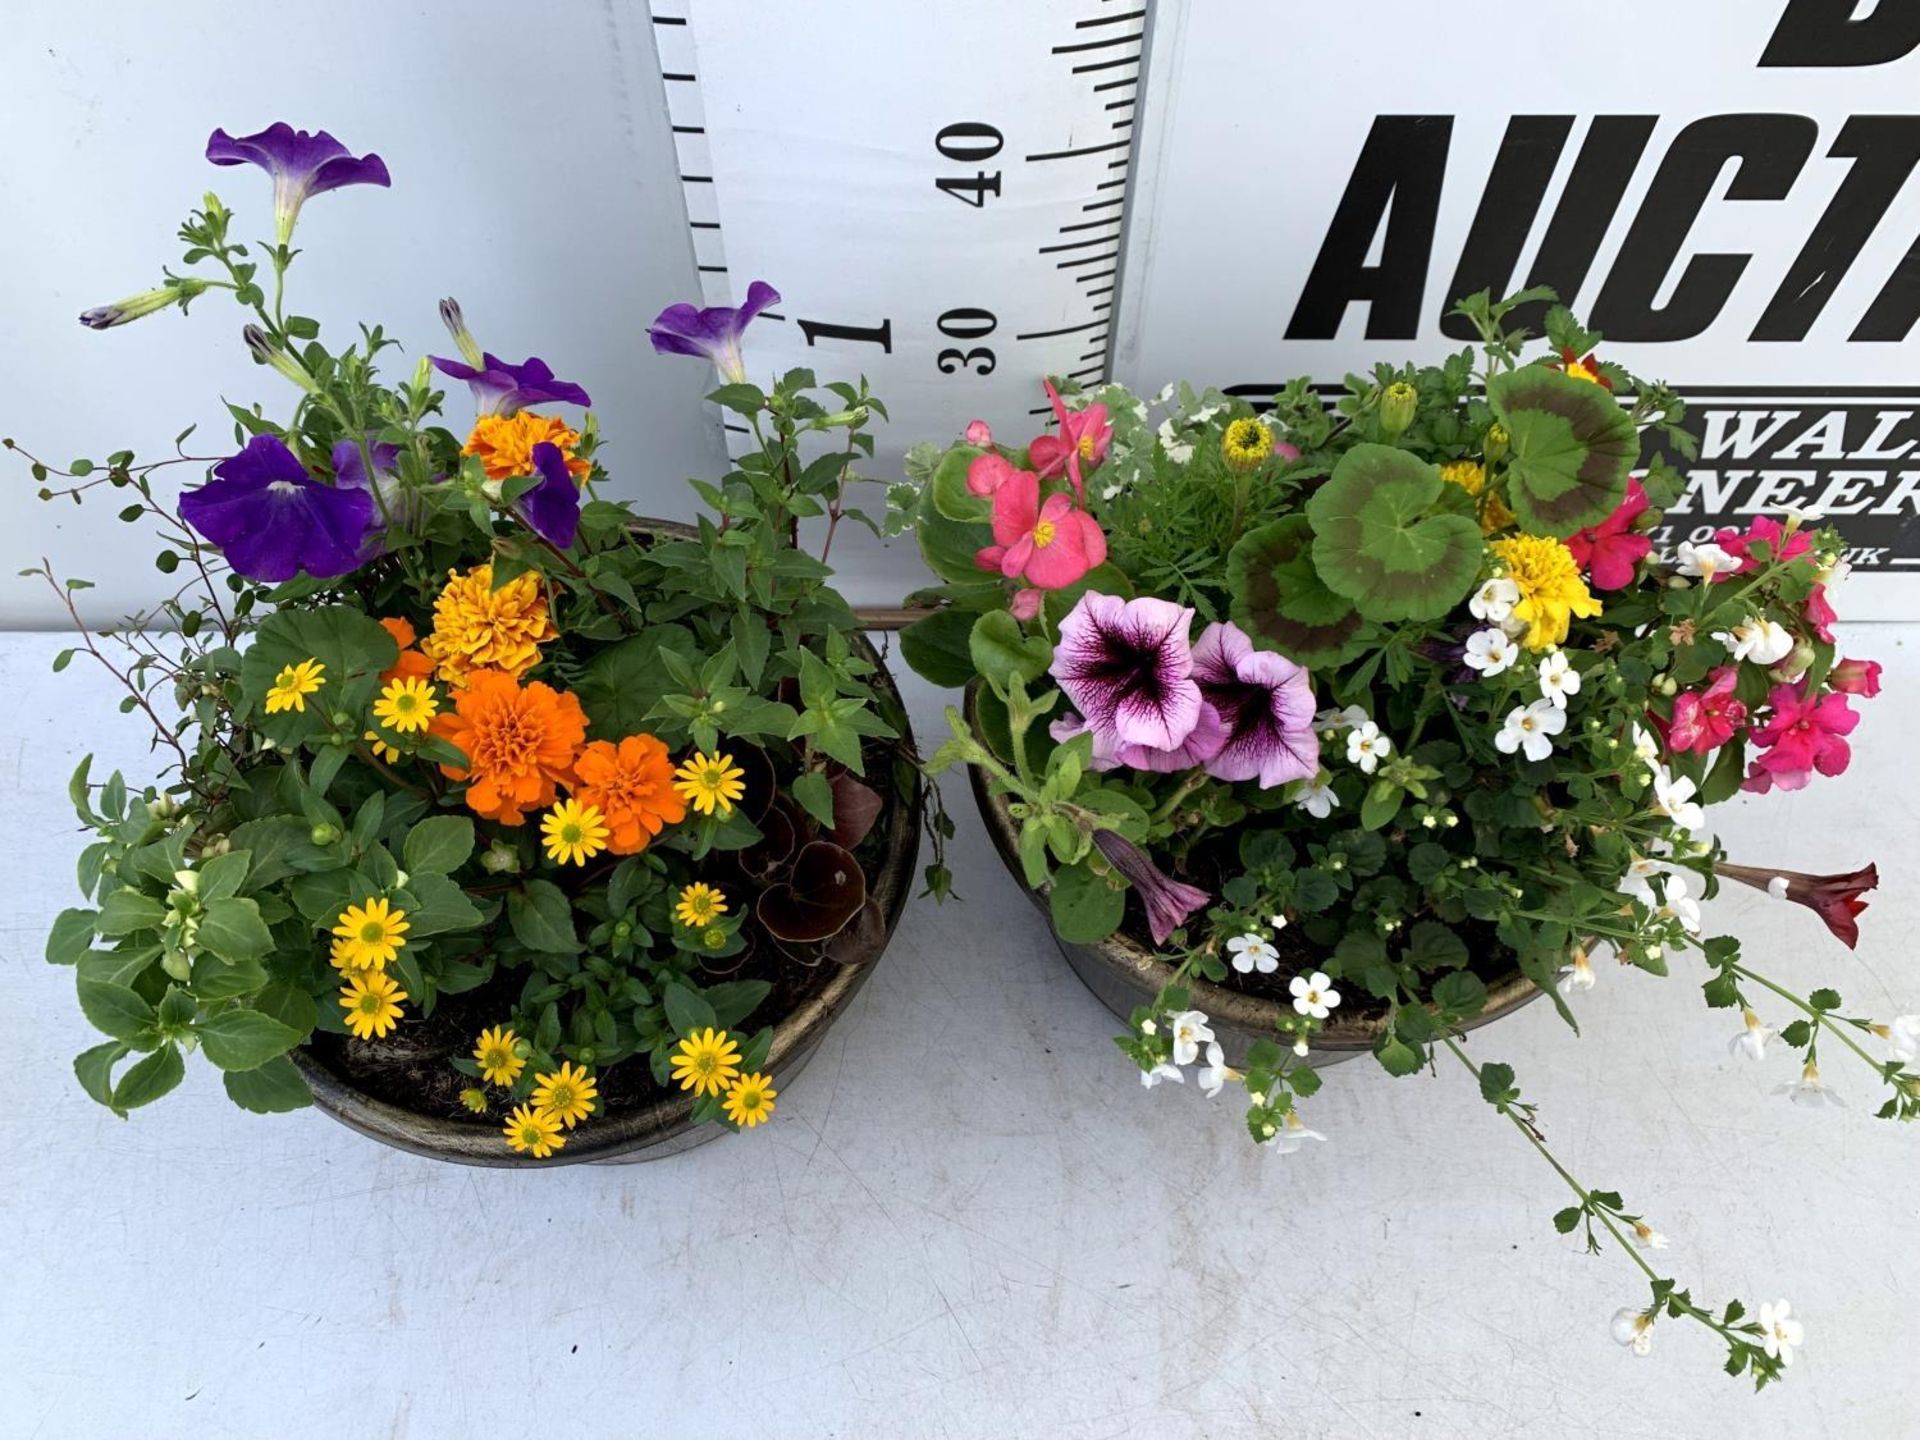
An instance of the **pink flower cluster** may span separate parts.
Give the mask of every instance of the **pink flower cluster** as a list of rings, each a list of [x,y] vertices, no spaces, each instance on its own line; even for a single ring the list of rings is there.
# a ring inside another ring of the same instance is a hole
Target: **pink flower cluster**
[[[1105,405],[1097,403],[1069,412],[1050,382],[1045,385],[1059,426],[1059,435],[1040,435],[1029,444],[1025,458],[1031,468],[1020,467],[991,447],[972,461],[966,479],[970,493],[991,500],[994,543],[976,552],[975,565],[1019,583],[1010,608],[1018,619],[1031,619],[1039,610],[1043,591],[1070,587],[1107,559],[1106,539],[1098,524],[1085,509],[1084,477],[1105,459],[1113,433]],[[991,431],[985,422],[975,419],[965,431],[968,444],[993,446]],[[1043,494],[1043,482],[1065,475],[1072,489]]]

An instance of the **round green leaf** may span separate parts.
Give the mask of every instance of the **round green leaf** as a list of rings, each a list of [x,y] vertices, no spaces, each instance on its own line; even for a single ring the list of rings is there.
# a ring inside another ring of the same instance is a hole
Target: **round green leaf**
[[[221,1012],[194,1027],[208,1058],[222,1070],[241,1071],[253,1069],[284,1053],[303,1038],[298,1031],[259,1011],[247,1009],[234,1009]]]
[[[1113,888],[1105,877],[1096,875],[1083,861],[1055,872],[1049,898],[1051,919],[1056,933],[1068,943],[1092,944],[1107,939],[1120,926],[1125,906],[1125,890]]]
[[[1227,556],[1231,619],[1251,636],[1304,666],[1332,666],[1347,660],[1362,621],[1350,602],[1327,587],[1315,569],[1312,558],[1313,530],[1306,516],[1295,514],[1245,533]]]
[[[1341,458],[1328,481],[1313,496],[1306,511],[1314,533],[1313,566],[1328,588],[1352,601],[1363,617],[1379,621],[1439,619],[1466,596],[1479,572],[1485,548],[1477,524],[1462,514],[1434,512],[1444,486],[1437,470],[1407,452],[1380,444],[1359,444]]]
[[[1541,365],[1495,375],[1488,386],[1489,406],[1511,437],[1507,470],[1509,502],[1524,531],[1562,538],[1607,518],[1624,500],[1629,473],[1639,453],[1638,432],[1629,416],[1606,388]]]
[[[283,745],[305,740],[324,731],[326,714],[339,710],[358,716],[370,704],[379,686],[378,674],[395,663],[399,650],[390,632],[356,606],[336,605],[313,608],[277,610],[263,622],[241,662],[240,679],[253,725]],[[264,699],[281,669],[315,658],[325,667],[320,690],[306,697],[304,710],[265,714]]]
[[[978,673],[997,689],[1005,691],[1014,676],[1028,683],[1045,674],[1052,660],[1053,648],[1043,635],[1023,635],[1019,622],[1007,610],[994,610],[979,616],[972,628],[969,640],[970,657]]]

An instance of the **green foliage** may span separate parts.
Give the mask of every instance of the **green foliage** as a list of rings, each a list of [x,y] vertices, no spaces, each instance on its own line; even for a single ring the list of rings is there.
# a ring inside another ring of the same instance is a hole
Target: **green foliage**
[[[1363,622],[1350,601],[1330,589],[1313,566],[1313,527],[1305,515],[1293,515],[1247,532],[1228,554],[1227,583],[1231,599],[1230,618],[1246,632],[1304,666],[1337,665],[1352,656]]]
[[[1328,588],[1351,601],[1365,618],[1381,621],[1438,619],[1465,598],[1480,570],[1483,549],[1478,526],[1468,516],[1432,512],[1445,487],[1436,470],[1406,452],[1384,445],[1362,444],[1347,452],[1306,507],[1314,534],[1312,550],[1314,568]]]
[[[1638,433],[1631,417],[1603,386],[1537,365],[1497,374],[1488,384],[1488,403],[1510,436],[1509,501],[1525,531],[1562,537],[1607,518],[1624,500],[1628,475],[1639,455]]]

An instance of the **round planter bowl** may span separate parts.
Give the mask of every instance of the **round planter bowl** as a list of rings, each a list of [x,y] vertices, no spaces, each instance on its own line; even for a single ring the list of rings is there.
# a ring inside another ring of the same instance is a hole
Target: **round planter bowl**
[[[535,1169],[575,1163],[631,1163],[667,1157],[731,1133],[719,1123],[693,1124],[694,1096],[678,1091],[658,1094],[648,1102],[598,1115],[570,1133],[565,1148],[543,1160],[509,1150],[495,1118],[454,1119],[420,1114],[368,1096],[334,1066],[323,1049],[303,1044],[290,1056],[310,1086],[316,1107],[349,1128],[389,1146],[437,1160],[480,1166]],[[871,959],[853,966],[822,960],[793,1008],[772,1020],[773,1036],[766,1069],[783,1089],[805,1067],[833,1023],[866,982],[884,948]],[[869,876],[869,897],[880,907],[890,941],[911,892],[921,833],[920,783],[916,766],[915,791],[909,802],[899,800],[888,783],[883,792],[890,802],[878,825],[883,841],[883,856]],[[854,651],[875,665],[874,686],[898,707],[900,694],[878,653],[863,635],[854,635]],[[668,522],[646,521],[648,531],[689,537],[696,532]],[[911,748],[912,734],[904,729],[899,743]],[[641,1064],[643,1057],[630,1057],[624,1064]]]
[[[1047,922],[1059,951],[1086,987],[1124,1024],[1136,1008],[1151,1005],[1162,988],[1173,980],[1175,965],[1122,931],[1096,944],[1069,943],[1053,931],[1046,897],[1027,888],[1017,849],[1018,825],[1008,812],[1006,798],[991,795],[982,771],[970,767],[970,780],[985,827],[1002,861]],[[1293,1012],[1287,1002],[1256,996],[1196,977],[1187,981],[1193,1007],[1206,1014],[1228,1064],[1243,1068],[1249,1048],[1261,1038],[1283,1044],[1277,1024]],[[1335,1009],[1311,1044],[1309,1062],[1320,1069],[1371,1051],[1386,1026],[1386,1009],[1349,1003]],[[1487,1003],[1481,1014],[1460,1027],[1472,1029],[1508,1015],[1539,996],[1538,988],[1515,968],[1487,982]],[[975,713],[976,682],[967,691],[967,712],[977,736],[981,733]]]

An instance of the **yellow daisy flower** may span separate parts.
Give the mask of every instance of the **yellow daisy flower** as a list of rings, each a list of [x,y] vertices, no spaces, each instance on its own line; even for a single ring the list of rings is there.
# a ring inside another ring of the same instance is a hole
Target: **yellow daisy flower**
[[[739,1076],[727,1089],[723,1105],[727,1118],[743,1129],[750,1129],[768,1119],[776,1108],[774,1103],[778,1092],[771,1084],[771,1077],[760,1073]]]
[[[514,1110],[503,1130],[510,1148],[517,1152],[531,1152],[535,1158],[545,1158],[565,1146],[566,1138],[555,1115],[523,1104]]]
[[[484,1114],[488,1107],[488,1099],[484,1090],[477,1087],[467,1087],[460,1092],[460,1099],[465,1107],[476,1114]]]
[[[599,808],[571,799],[558,802],[542,819],[542,833],[546,854],[556,863],[582,865],[606,849],[610,831]]]
[[[339,1002],[346,1010],[345,1022],[352,1033],[361,1040],[383,1037],[393,1030],[403,1013],[400,1002],[408,998],[395,979],[380,970],[351,974],[342,990]]]
[[[362,905],[350,905],[340,915],[331,933],[349,943],[340,952],[350,967],[356,969],[383,969],[406,943],[405,935],[410,926],[403,910],[392,909],[386,898],[370,898]]]
[[[400,677],[387,684],[374,704],[373,711],[375,718],[390,730],[402,734],[425,731],[438,712],[438,695],[434,686],[416,677]]]
[[[680,1041],[672,1058],[673,1078],[685,1089],[704,1095],[720,1094],[739,1074],[739,1049],[727,1033],[709,1028],[696,1032]]]
[[[686,928],[695,929],[709,926],[718,917],[727,913],[728,907],[722,892],[716,888],[697,882],[682,889],[674,911],[676,917]]]
[[[310,658],[293,665],[286,666],[280,670],[265,697],[265,710],[269,714],[291,711],[305,713],[307,697],[322,689],[325,665],[315,659]]]
[[[385,739],[377,729],[369,729],[363,732],[363,740],[369,747],[376,758],[383,761],[390,762],[400,759],[404,753]]]
[[[507,1088],[518,1079],[527,1061],[518,1051],[519,1038],[511,1028],[496,1026],[482,1031],[472,1053],[484,1081]]]
[[[1490,547],[1505,567],[1506,575],[1520,591],[1521,598],[1514,606],[1513,617],[1528,626],[1520,641],[1529,650],[1542,652],[1566,641],[1572,617],[1589,618],[1602,614],[1602,603],[1590,594],[1571,551],[1556,538],[1522,534],[1491,542]]]
[[[329,948],[329,961],[333,968],[346,972],[354,972],[370,969],[383,969],[385,964],[369,966],[359,962],[354,943],[346,938],[337,937],[331,940]]]
[[[711,756],[698,752],[676,768],[673,789],[700,814],[728,816],[744,792],[744,770],[734,766],[731,755],[721,754]]]
[[[557,1071],[547,1074],[537,1074],[532,1099],[536,1109],[550,1114],[571,1129],[593,1112],[598,1092],[592,1076],[582,1067],[563,1062]]]
[[[1274,444],[1271,430],[1258,419],[1243,417],[1233,421],[1226,427],[1221,444],[1223,458],[1229,470],[1236,474],[1249,472],[1273,456]]]

